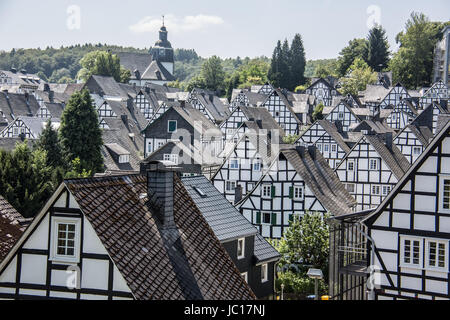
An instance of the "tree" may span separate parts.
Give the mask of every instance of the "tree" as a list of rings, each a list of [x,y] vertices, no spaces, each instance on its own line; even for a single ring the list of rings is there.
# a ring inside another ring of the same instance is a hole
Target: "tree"
[[[82,68],[79,72],[77,76],[78,80],[86,81],[91,75],[110,76],[114,78],[117,82],[121,82],[125,83],[128,82],[131,76],[131,72],[127,70],[120,65],[120,58],[108,51],[103,51],[99,50],[87,53],[80,61]]]
[[[390,67],[393,73],[393,78],[395,82],[400,82],[408,88],[416,88],[422,86],[427,86],[430,84],[433,67],[433,58],[434,48],[437,42],[442,36],[441,31],[446,24],[435,22],[430,22],[428,18],[422,13],[413,12],[405,25],[405,32],[401,32],[397,35],[396,40],[400,45],[398,52],[394,54],[390,64]]]
[[[280,68],[280,62],[282,58],[282,54],[281,41],[278,41],[273,53],[270,68],[268,72],[268,78],[272,85],[276,87],[280,87],[281,85],[281,80],[282,76]]]
[[[291,70],[292,82],[289,87],[290,90],[293,90],[296,86],[305,84],[306,80],[304,75],[306,66],[305,50],[304,49],[302,38],[300,34],[296,34],[292,42],[290,50],[290,60],[291,58],[290,64]]]
[[[312,116],[312,119],[315,123],[315,121],[323,119],[323,113],[324,107],[325,107],[323,103],[319,103],[314,109]]]
[[[103,160],[101,152],[101,148],[103,143],[101,130],[99,126],[99,121],[97,113],[93,107],[91,98],[88,89],[83,91],[74,93],[69,100],[61,118],[61,125],[59,131],[59,135],[65,160],[68,164],[77,158],[80,159],[82,168],[89,172],[95,173],[103,171]]]
[[[282,239],[277,242],[272,242],[281,255],[279,266],[281,270],[278,275],[277,287],[284,283],[286,292],[290,292],[298,294],[309,294],[313,292],[314,283],[306,274],[309,268],[316,268],[321,269],[326,278],[320,282],[320,292],[325,293],[328,274],[329,240],[329,228],[326,222],[328,215],[326,214],[306,212],[301,219],[294,217],[284,234]]]
[[[4,196],[24,217],[34,217],[49,198],[56,188],[52,183],[51,175],[51,168],[47,166],[47,155],[46,151],[39,149],[32,151],[28,146],[27,140],[22,143],[17,144],[15,149],[11,153],[0,149],[0,194]]]
[[[52,124],[51,119],[49,119],[36,144],[36,147],[41,149],[47,152],[47,165],[54,168],[59,167],[64,165],[62,157],[62,152],[60,143],[58,137],[58,132],[53,128]]]
[[[213,56],[203,63],[201,71],[201,76],[204,80],[206,88],[215,91],[223,88],[225,76],[225,73],[223,69],[221,60],[218,56]]]
[[[282,88],[286,88],[290,90],[292,90],[295,88],[290,88],[293,81],[292,73],[292,69],[290,64],[291,60],[291,53],[288,41],[285,39],[282,46],[281,50],[281,54],[279,62],[279,70],[281,78],[280,79],[280,87]]]
[[[339,54],[340,55],[338,59],[337,66],[337,71],[340,78],[346,75],[349,68],[352,64],[356,58],[360,58],[366,61],[367,59],[367,39],[354,39],[349,42],[347,47],[343,48]]]
[[[350,66],[348,75],[340,79],[341,85],[340,91],[345,95],[349,94],[357,96],[359,91],[365,90],[368,84],[372,84],[376,82],[378,78],[376,73],[360,58],[356,58],[353,64]]]
[[[389,44],[387,39],[386,32],[380,25],[375,25],[369,32],[367,40],[367,63],[374,71],[379,72],[383,70],[388,67],[390,51],[389,53]]]

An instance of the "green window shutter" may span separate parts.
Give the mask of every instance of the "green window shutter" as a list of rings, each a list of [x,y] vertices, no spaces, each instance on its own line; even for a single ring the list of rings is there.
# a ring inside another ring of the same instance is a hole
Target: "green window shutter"
[[[294,190],[293,189],[295,188],[291,187],[289,189],[289,198],[292,199],[293,199],[293,192]]]
[[[276,225],[277,215],[276,213],[272,213],[272,220],[271,218],[272,225]]]
[[[261,212],[256,212],[256,224],[261,224]]]
[[[271,197],[274,198],[275,198],[276,192],[275,186],[272,186],[271,189]]]

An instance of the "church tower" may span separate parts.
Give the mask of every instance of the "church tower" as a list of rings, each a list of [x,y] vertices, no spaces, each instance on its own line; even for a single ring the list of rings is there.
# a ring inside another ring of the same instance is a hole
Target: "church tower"
[[[151,49],[152,60],[160,62],[170,73],[172,76],[174,73],[174,51],[171,44],[168,40],[168,33],[167,29],[164,24],[164,16],[163,19],[163,24],[159,32],[159,39]]]

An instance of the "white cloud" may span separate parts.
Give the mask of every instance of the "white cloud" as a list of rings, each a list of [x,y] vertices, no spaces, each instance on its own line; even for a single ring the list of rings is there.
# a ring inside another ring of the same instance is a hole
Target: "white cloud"
[[[186,16],[180,19],[174,15],[170,14],[165,16],[165,25],[169,31],[175,33],[179,33],[191,31],[196,31],[203,30],[215,25],[220,25],[224,23],[224,21],[221,17],[208,15],[204,15],[200,14],[195,16]],[[159,30],[162,24],[162,19],[159,17],[147,16],[135,24],[130,26],[129,29],[133,32],[137,33],[150,32],[155,32]]]

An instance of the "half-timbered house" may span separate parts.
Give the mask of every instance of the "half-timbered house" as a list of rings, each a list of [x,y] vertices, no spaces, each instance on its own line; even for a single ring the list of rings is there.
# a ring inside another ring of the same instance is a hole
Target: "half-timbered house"
[[[34,117],[18,117],[5,128],[0,132],[0,138],[12,138],[29,139],[34,140],[38,139],[41,133],[45,128],[49,119],[45,119]],[[51,122],[53,129],[58,129],[60,125],[60,120],[52,117]]]
[[[253,190],[242,199],[236,206],[249,221],[258,228],[260,233],[263,237],[277,239],[281,238],[288,227],[294,216],[302,217],[307,211],[324,213],[351,212],[356,204],[355,200],[346,190],[320,153],[314,146],[306,147],[291,147],[282,148],[268,170],[265,171]]]
[[[432,85],[431,88],[427,90],[419,100],[419,104],[422,109],[426,108],[429,104],[434,103],[440,104],[442,100],[443,101],[447,101],[447,103],[450,96],[448,90],[448,88],[442,80],[440,80]]]
[[[354,197],[358,204],[356,210],[360,211],[378,206],[381,202],[389,193],[411,165],[398,148],[393,143],[393,137],[392,133],[378,134],[371,133],[363,136],[357,144],[348,152],[335,171],[341,182],[345,184],[346,188]]]
[[[229,144],[220,155],[224,158],[223,163],[211,179],[215,187],[232,203],[236,203],[242,199],[242,195],[246,194],[252,190],[260,179],[264,171],[267,170],[275,159],[279,150],[282,136],[282,129],[264,126],[262,121],[246,121],[240,128],[236,134],[238,141],[234,144]],[[231,149],[227,147],[231,145]]]
[[[266,101],[262,105],[262,107],[266,108],[282,129],[285,131],[286,135],[298,135],[300,131],[301,124],[285,95],[278,89],[274,89],[272,93],[268,96]]]
[[[192,145],[196,150],[202,151],[203,161],[216,163],[216,158],[223,148],[223,140],[221,131],[198,110],[186,104],[185,106],[175,106],[170,108],[156,120],[149,123],[143,132],[145,136],[145,158],[171,140],[181,140],[189,149]]]
[[[355,114],[354,110],[345,100],[341,100],[328,114],[325,119],[333,123],[337,121],[341,122],[343,132],[347,132],[351,130],[355,126],[361,122],[361,119]]]
[[[228,103],[226,103],[221,99],[213,92],[201,89],[194,88],[190,94],[186,102],[190,103],[193,107],[203,113],[205,117],[215,124],[220,124],[228,118],[230,114]]]
[[[409,100],[403,99],[398,105],[392,108],[392,110],[385,120],[387,125],[393,129],[397,131],[401,130],[410,123],[417,117],[419,113]]]
[[[341,122],[332,123],[326,120],[318,120],[301,136],[297,142],[297,145],[315,145],[317,149],[321,152],[323,156],[328,162],[331,168],[334,170],[340,162],[350,150],[350,148],[343,138],[348,135],[342,131]]]
[[[368,264],[376,266],[379,271],[380,282],[375,292],[374,298],[378,300],[427,299],[437,300],[450,298],[449,255],[450,232],[449,225],[450,217],[449,213],[450,185],[450,121],[434,139],[389,195],[372,214],[363,220],[363,224],[367,226],[372,245],[368,247],[374,252],[369,255]]]
[[[319,78],[312,83],[305,91],[306,94],[310,94],[315,96],[317,104],[321,103],[325,106],[331,106],[332,104],[333,97],[340,96],[340,94],[337,90],[327,79]]]
[[[276,263],[279,259],[280,255],[263,237],[259,235],[258,231],[249,221],[245,219],[235,207],[229,203],[219,191],[203,176],[196,177],[187,177],[182,179],[184,186],[200,211],[219,240],[225,248],[242,275],[243,275],[254,293],[260,299],[273,297],[275,281]]]
[[[181,181],[177,173],[161,164],[146,168],[145,174],[73,180],[64,181],[36,217],[0,265],[0,297],[7,299],[77,299],[111,300],[126,299],[149,300],[245,300],[256,298],[228,254],[210,228]]]

